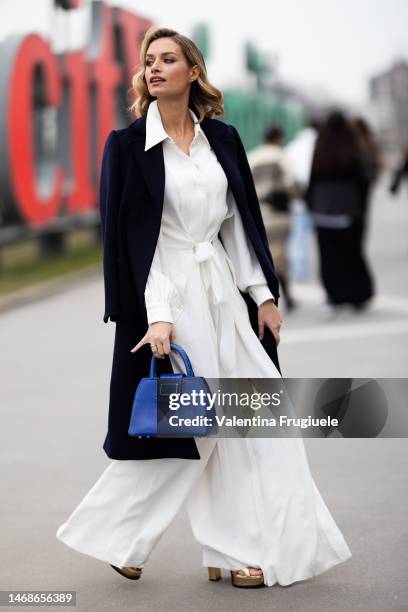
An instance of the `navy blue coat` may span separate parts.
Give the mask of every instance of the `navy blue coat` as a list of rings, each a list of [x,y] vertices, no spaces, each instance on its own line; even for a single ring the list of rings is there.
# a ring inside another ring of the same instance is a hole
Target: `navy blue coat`
[[[133,354],[129,351],[147,332],[148,326],[144,292],[160,229],[164,192],[165,172],[162,142],[145,152],[146,114],[125,128],[111,131],[106,140],[101,167],[99,198],[104,252],[103,264],[105,299],[104,322],[112,321],[116,324],[110,387],[108,430],[103,446],[106,453],[111,459],[148,459],[168,457],[192,459],[200,458],[194,438],[133,438],[127,433],[135,390],[141,378],[148,375],[152,353],[148,343]],[[270,289],[278,303],[279,287],[252,176],[243,145],[236,129],[231,125],[217,119],[204,118],[201,125],[225,173]],[[266,326],[262,345],[280,371],[275,338]],[[257,306],[248,293],[241,293],[246,302],[253,330],[258,334]],[[158,362],[158,373],[173,372],[169,356]]]

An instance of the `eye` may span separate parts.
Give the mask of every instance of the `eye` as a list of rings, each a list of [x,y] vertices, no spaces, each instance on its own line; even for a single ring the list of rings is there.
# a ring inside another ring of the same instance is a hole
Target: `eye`
[[[164,61],[168,63],[174,63],[175,60],[171,58],[166,58]],[[152,60],[151,59],[147,59],[149,60],[146,60],[146,66],[150,66],[152,64]]]

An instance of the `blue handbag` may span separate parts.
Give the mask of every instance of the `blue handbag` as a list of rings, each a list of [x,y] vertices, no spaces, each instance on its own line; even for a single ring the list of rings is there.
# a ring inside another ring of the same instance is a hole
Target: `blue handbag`
[[[175,343],[170,343],[171,349],[177,351],[183,359],[186,373],[166,373],[156,377],[156,370],[157,358],[153,355],[151,360],[149,377],[144,377],[140,380],[134,396],[128,434],[134,437],[180,437],[205,436],[218,431],[214,408],[209,401],[210,388],[205,378],[194,374],[190,361],[184,349]],[[171,409],[170,404],[174,405],[174,396],[170,398],[171,394],[187,394],[176,409]]]

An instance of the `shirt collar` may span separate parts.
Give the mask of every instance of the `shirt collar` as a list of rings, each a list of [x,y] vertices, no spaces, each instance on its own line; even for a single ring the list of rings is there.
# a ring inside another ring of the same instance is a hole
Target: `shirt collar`
[[[174,143],[173,139],[168,135],[163,126],[159,109],[158,110],[157,98],[150,103],[148,108],[146,120],[146,130],[145,151],[166,139]],[[209,145],[207,137],[201,127],[198,119],[194,112],[189,108],[190,113],[194,121],[194,129],[195,133],[194,140],[202,136]]]

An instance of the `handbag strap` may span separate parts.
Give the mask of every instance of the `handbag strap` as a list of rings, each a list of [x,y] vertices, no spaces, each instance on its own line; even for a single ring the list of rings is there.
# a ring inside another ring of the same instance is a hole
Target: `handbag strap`
[[[194,377],[194,372],[190,361],[185,350],[181,346],[174,343],[170,343],[171,349],[179,353],[183,360],[186,371],[186,376],[190,377]],[[151,378],[156,377],[156,367],[158,358],[153,355],[151,360],[150,369],[150,373],[149,375]]]

